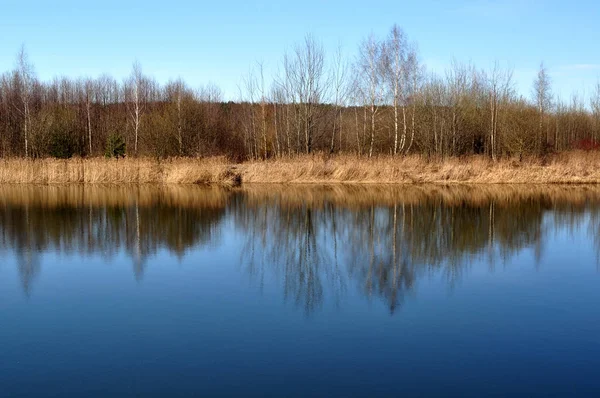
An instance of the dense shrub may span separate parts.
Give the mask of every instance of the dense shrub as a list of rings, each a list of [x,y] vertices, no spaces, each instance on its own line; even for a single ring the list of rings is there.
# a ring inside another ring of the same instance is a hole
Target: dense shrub
[[[600,150],[600,144],[596,142],[595,142],[591,139],[583,139],[573,143],[573,148],[576,149],[587,151],[598,150]]]
[[[124,139],[118,134],[111,134],[107,140],[105,152],[105,156],[109,158],[114,157],[118,159],[120,157],[125,157],[126,149],[126,145]]]
[[[76,145],[72,137],[67,132],[61,131],[63,132],[54,132],[50,138],[49,148],[50,156],[61,159],[66,159],[70,158],[75,154],[76,150]]]

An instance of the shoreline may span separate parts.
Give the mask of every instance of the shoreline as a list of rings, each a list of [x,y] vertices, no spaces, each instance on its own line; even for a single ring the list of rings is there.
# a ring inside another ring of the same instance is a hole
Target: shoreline
[[[239,186],[249,184],[307,185],[415,185],[425,184],[446,185],[531,184],[558,184],[567,185],[600,184],[600,152],[575,151],[552,155],[545,159],[533,158],[521,160],[505,159],[495,162],[483,156],[429,160],[420,156],[397,157],[380,156],[369,159],[351,155],[325,156],[316,154],[287,158],[233,163],[222,157],[198,158],[172,158],[164,160],[149,158],[128,158],[119,160],[102,158],[46,159],[32,159],[7,158],[0,160],[0,184],[61,185],[65,184],[116,185],[139,184],[154,184]]]

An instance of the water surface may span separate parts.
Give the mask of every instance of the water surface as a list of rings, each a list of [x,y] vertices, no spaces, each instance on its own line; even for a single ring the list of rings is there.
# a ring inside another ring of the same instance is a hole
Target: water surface
[[[599,395],[600,385],[596,370],[600,368],[600,187],[537,187],[533,186],[473,187],[292,187],[260,186],[231,190],[195,187],[0,187],[0,397],[85,396],[376,396]]]

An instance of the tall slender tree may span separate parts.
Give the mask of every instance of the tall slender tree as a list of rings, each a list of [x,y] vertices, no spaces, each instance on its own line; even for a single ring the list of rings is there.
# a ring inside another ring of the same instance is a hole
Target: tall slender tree
[[[126,100],[129,112],[130,119],[133,126],[134,136],[134,153],[136,157],[138,154],[138,148],[140,129],[142,117],[145,110],[146,101],[145,97],[147,88],[145,78],[142,72],[141,64],[136,60],[133,64],[131,74],[127,83],[126,84]]]
[[[23,44],[17,55],[17,76],[19,85],[20,99],[20,104],[16,106],[22,117],[22,127],[25,157],[29,157],[29,145],[31,129],[31,106],[33,90],[35,79],[35,75],[33,65],[29,62],[29,58],[24,45]]]
[[[533,85],[533,92],[538,113],[539,120],[538,129],[537,149],[539,155],[544,155],[546,152],[546,145],[547,141],[544,132],[544,125],[545,117],[551,106],[551,101],[552,97],[551,90],[551,81],[546,68],[543,63],[540,66],[536,79]]]

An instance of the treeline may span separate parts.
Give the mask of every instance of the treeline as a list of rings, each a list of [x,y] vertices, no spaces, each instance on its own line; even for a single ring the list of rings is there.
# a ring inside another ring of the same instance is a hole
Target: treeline
[[[370,35],[359,45],[355,56],[346,58],[340,48],[335,54],[326,54],[318,40],[310,35],[284,55],[278,73],[268,78],[260,62],[242,78],[239,102],[224,102],[221,90],[213,84],[194,90],[179,79],[163,84],[144,74],[139,63],[134,63],[130,77],[121,82],[106,74],[95,79],[57,78],[46,83],[38,79],[24,49],[19,52],[15,69],[0,75],[0,155],[33,157],[110,156],[151,156],[155,157],[224,155],[237,160],[273,158],[313,152],[354,153],[360,156],[421,154],[436,157],[484,154],[494,159],[511,156],[540,155],[571,149],[597,149],[600,143],[600,82],[589,99],[575,93],[567,103],[552,94],[550,75],[542,64],[532,87],[531,99],[516,93],[511,70],[503,68],[497,63],[487,71],[470,64],[455,63],[443,74],[429,73],[419,59],[417,47],[398,26],[393,26],[386,38]]]

